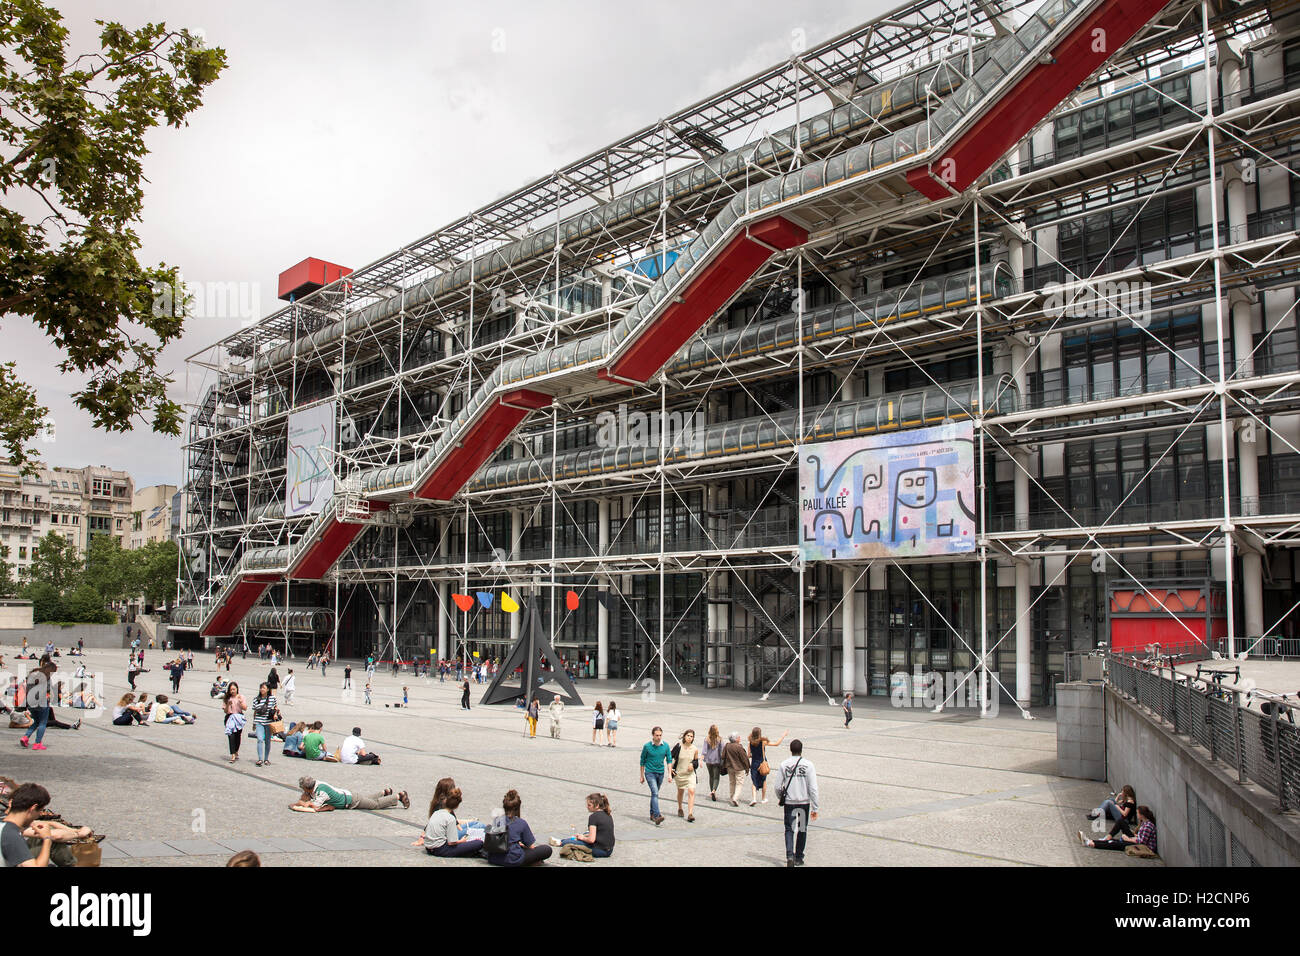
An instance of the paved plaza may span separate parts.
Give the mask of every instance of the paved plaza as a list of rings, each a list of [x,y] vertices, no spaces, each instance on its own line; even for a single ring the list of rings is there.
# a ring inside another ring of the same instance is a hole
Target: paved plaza
[[[577,686],[587,706],[567,708],[561,741],[550,739],[544,710],[536,740],[525,739],[523,716],[512,707],[478,707],[485,685],[472,685],[472,711],[461,711],[457,684],[377,672],[371,706],[364,703],[365,670],[353,664],[354,696],[344,697],[342,665],[331,663],[327,677],[295,660],[296,703],[283,709],[287,719],[322,720],[330,752],[356,724],[383,766],[347,766],[282,757],[277,745],[269,767],[255,768],[256,742],[245,736],[238,765],[229,766],[218,702],[208,696],[215,669],[206,651],[181,683],[181,705],[199,716],[195,725],[112,726],[107,716],[86,719],[80,731],[49,730],[44,753],[19,749],[17,731],[7,731],[0,773],[45,784],[64,818],[104,833],[103,866],[218,866],[237,849],[254,848],[268,865],[486,866],[484,862],[436,859],[409,845],[422,831],[434,783],[451,775],[465,794],[460,819],[488,819],[511,787],[523,796],[522,814],[540,841],[586,829],[585,795],[605,791],[613,806],[617,844],[613,858],[592,865],[783,866],[782,814],[769,785],[769,804],[734,808],[722,799],[710,803],[703,768],[694,824],[676,816],[675,786],[665,782],[662,827],[650,823],[646,788],[638,784],[638,753],[653,724],[663,725],[669,743],[690,727],[701,740],[712,722],[725,734],[760,726],[767,735],[798,737],[817,771],[823,809],[809,836],[808,865],[1024,866],[1150,866],[1157,864],[1081,847],[1073,834],[1088,825],[1083,814],[1106,795],[1105,785],[1056,776],[1056,727],[1049,710],[1026,722],[1013,707],[982,721],[972,712],[892,708],[887,699],[859,699],[851,731],[843,729],[840,709],[812,696],[805,702],[720,691],[665,692],[645,701],[624,682],[582,681]],[[365,795],[387,787],[409,790],[413,807],[379,812],[292,813],[288,808],[303,772]],[[126,690],[126,651],[87,651],[88,671],[102,670],[109,706]],[[615,699],[623,714],[616,748],[591,746],[590,703]],[[229,672],[250,701],[270,665],[250,654]],[[148,651],[139,690],[169,693],[164,651]],[[400,701],[403,682],[410,688],[410,708],[384,707]],[[69,721],[81,713],[63,707],[57,715]],[[548,865],[585,866],[553,857]],[[13,671],[13,648],[0,648]],[[789,751],[768,754],[774,767]]]

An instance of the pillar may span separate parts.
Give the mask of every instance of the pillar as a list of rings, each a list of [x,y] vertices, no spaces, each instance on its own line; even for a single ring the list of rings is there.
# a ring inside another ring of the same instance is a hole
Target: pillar
[[[609,612],[607,608],[610,578],[602,574],[599,580],[600,599],[597,612],[597,677],[601,680],[608,680],[609,642]],[[598,503],[598,549],[602,560],[609,546],[609,529],[610,511],[608,498],[599,498]]]
[[[856,628],[855,597],[856,585],[859,568],[845,565],[841,570],[842,581],[841,624],[841,692],[850,692],[855,690],[857,681]],[[852,401],[858,398],[858,383],[850,373],[843,378],[841,385],[841,398],[845,401]]]
[[[1031,682],[1031,664],[1032,642],[1030,604],[1030,558],[1023,557],[1015,560],[1015,609],[1016,700],[1024,715],[1028,716],[1032,693]],[[1014,493],[1013,508],[1016,530],[1023,530],[1029,528],[1029,455],[1017,450],[1014,461]],[[1023,341],[1014,337],[1011,341],[1012,376],[1022,398],[1027,394],[1027,378],[1026,373],[1027,349]],[[1009,243],[1013,264],[1019,251],[1019,266],[1023,270],[1023,254],[1021,242],[1016,238]]]
[[[519,508],[509,508],[511,527],[509,543],[509,560],[516,561],[520,559],[523,528],[523,510]],[[512,645],[519,639],[521,627],[521,613],[509,614],[510,641]]]
[[[1257,424],[1253,419],[1245,419],[1237,430],[1237,467],[1240,499],[1239,515],[1248,516],[1259,514],[1259,496]],[[1262,554],[1256,546],[1249,549],[1242,548],[1241,590],[1246,642],[1248,648],[1264,631]],[[1235,289],[1229,296],[1234,355],[1238,378],[1254,377],[1253,338],[1254,326],[1250,293]],[[1239,164],[1229,162],[1223,166],[1225,201],[1229,243],[1239,243],[1248,240],[1246,187]],[[1225,110],[1241,104],[1241,64],[1238,52],[1226,41],[1218,43],[1218,57]]]
[[[450,591],[450,584],[447,580],[438,581],[438,628],[437,651],[439,660],[449,657]],[[439,519],[440,533],[438,548],[439,562],[445,568],[448,558],[448,545],[451,527],[450,518]]]

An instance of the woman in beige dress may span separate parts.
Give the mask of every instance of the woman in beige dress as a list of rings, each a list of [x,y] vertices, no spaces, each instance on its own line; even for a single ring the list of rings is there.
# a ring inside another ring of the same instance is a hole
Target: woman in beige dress
[[[672,764],[672,776],[677,787],[678,817],[686,816],[689,823],[696,821],[693,814],[696,789],[696,775],[701,751],[694,745],[694,730],[687,729],[683,734],[680,742],[674,749],[674,758]],[[683,795],[688,797],[688,811],[683,812]]]

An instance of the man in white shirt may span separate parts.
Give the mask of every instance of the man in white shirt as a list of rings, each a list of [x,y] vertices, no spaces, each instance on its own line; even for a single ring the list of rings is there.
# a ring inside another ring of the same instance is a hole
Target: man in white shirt
[[[361,736],[361,728],[353,727],[351,736],[345,739],[341,747],[340,762],[344,764],[371,764],[378,765],[380,761],[379,755],[366,752],[364,741]]]
[[[285,698],[286,707],[294,704],[293,698],[295,690],[295,681],[293,669],[289,669],[282,688]]]
[[[815,769],[811,762],[803,758],[801,740],[793,739],[789,745],[791,756],[782,763],[776,772],[776,786],[778,798],[783,802],[787,867],[804,865],[804,856],[809,822],[818,819],[819,800]]]

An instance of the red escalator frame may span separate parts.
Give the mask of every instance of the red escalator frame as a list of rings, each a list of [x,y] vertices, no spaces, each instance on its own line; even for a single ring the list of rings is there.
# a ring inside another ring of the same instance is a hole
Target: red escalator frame
[[[278,575],[258,574],[243,576],[223,601],[213,617],[200,631],[201,636],[228,636],[260,599],[270,585],[280,580]]]
[[[319,580],[342,555],[366,526],[362,523],[350,522],[340,522],[336,518],[329,523],[318,538],[289,569],[289,577],[301,580]],[[369,501],[371,513],[389,510],[389,503],[382,501]]]
[[[529,389],[516,389],[494,400],[472,426],[456,447],[421,486],[412,493],[411,497],[434,500],[451,500],[474,472],[494,453],[530,411],[548,407],[553,401],[553,395]]]
[[[1106,0],[1052,50],[1052,63],[1038,64],[1005,94],[939,157],[907,174],[908,183],[928,198],[938,201],[967,188],[1144,26],[1165,6],[1168,0]],[[1103,50],[1095,50],[1097,31],[1101,31]]]
[[[730,241],[686,288],[677,292],[677,300],[637,334],[636,342],[607,369],[601,369],[600,377],[616,381],[646,382],[663,366],[665,362],[747,282],[774,251],[792,248],[807,241],[807,230],[779,215],[753,225]]]

